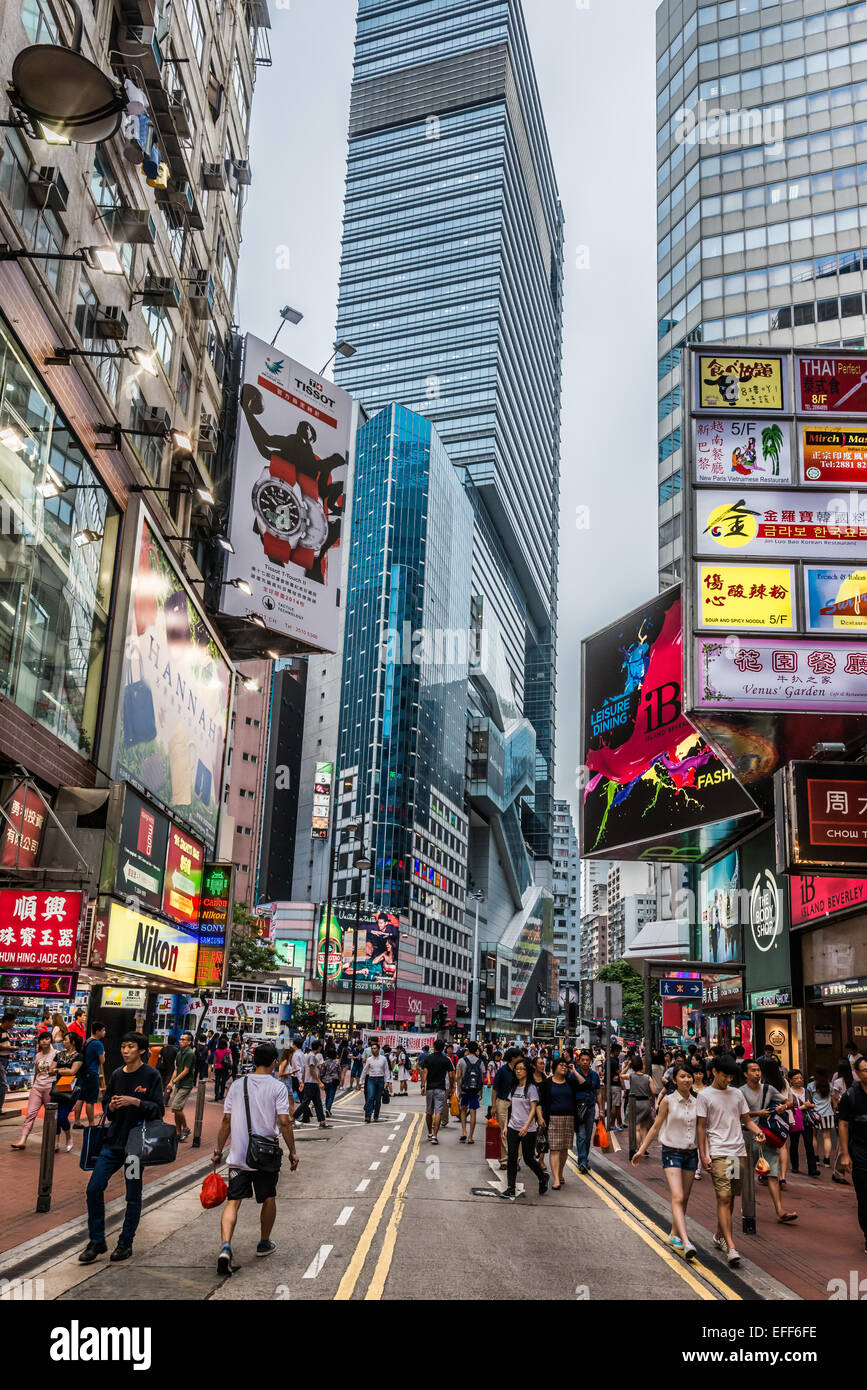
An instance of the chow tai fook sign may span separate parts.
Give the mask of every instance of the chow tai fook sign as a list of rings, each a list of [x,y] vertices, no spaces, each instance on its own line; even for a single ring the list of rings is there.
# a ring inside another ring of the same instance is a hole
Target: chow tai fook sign
[[[680,590],[673,587],[583,643],[583,724],[582,759],[587,771],[581,806],[581,851],[588,857],[697,859],[716,842],[720,823],[756,811],[753,802],[682,712],[682,639]]]
[[[231,569],[250,583],[252,596],[224,585],[221,610],[236,618],[257,617],[272,631],[291,637],[310,649],[334,652],[337,647],[343,523],[353,429],[353,402],[348,393],[253,336],[247,336],[231,503],[229,532],[235,552]]]
[[[197,933],[185,930],[116,903],[101,902],[91,944],[90,965],[96,968],[114,967],[150,977],[157,981],[181,987],[192,987],[195,981],[198,944]]]
[[[124,550],[132,580],[123,649],[114,656],[120,663],[120,699],[109,756],[112,779],[129,781],[151,795],[173,819],[182,823],[211,847],[215,841],[221,798],[233,668],[141,503],[134,502],[126,516]]]
[[[686,432],[687,450],[684,525],[689,551],[685,568],[685,712],[739,774],[746,763],[754,769],[750,780],[759,782],[788,761],[806,756],[817,742],[849,742],[856,734],[867,695],[867,491],[860,488],[867,476],[867,352],[825,356],[803,351],[752,352],[691,346],[691,426]],[[720,364],[756,365],[750,380],[766,378],[767,359],[777,356],[781,391],[770,419],[751,405],[728,412],[714,401],[706,359],[709,354]]]
[[[867,863],[867,765],[831,763],[793,762],[778,773],[774,783],[777,800],[778,851],[782,869],[795,871],[811,870],[850,877]]]
[[[0,891],[0,969],[25,971],[29,973],[48,971],[69,971],[77,968],[80,930],[87,897],[79,892],[36,891],[9,889]]]

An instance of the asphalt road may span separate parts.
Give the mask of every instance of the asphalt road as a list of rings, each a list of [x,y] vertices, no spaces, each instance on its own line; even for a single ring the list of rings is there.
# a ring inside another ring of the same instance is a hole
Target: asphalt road
[[[708,1241],[700,1250],[698,1266],[688,1266],[665,1245],[664,1219],[643,1214],[600,1172],[583,1179],[572,1166],[563,1190],[540,1197],[534,1180],[515,1202],[497,1198],[505,1176],[485,1162],[483,1121],[472,1147],[458,1143],[459,1125],[453,1120],[436,1147],[425,1140],[422,1098],[394,1098],[378,1124],[364,1125],[358,1094],[337,1099],[334,1128],[298,1127],[299,1170],[293,1175],[285,1164],[280,1178],[274,1255],[257,1260],[258,1214],[253,1201],[243,1204],[234,1240],[235,1273],[226,1279],[216,1275],[220,1210],[203,1212],[199,1200],[200,1173],[184,1191],[146,1209],[131,1261],[114,1267],[104,1259],[83,1269],[72,1254],[53,1259],[47,1246],[42,1274],[47,1298],[63,1300],[139,1300],[143,1288],[159,1288],[159,1300],[398,1300],[423,1298],[458,1281],[466,1298],[599,1300],[632,1297],[718,1301],[780,1296],[764,1288],[748,1288],[749,1271],[734,1283]],[[106,1195],[121,1195],[117,1180]]]

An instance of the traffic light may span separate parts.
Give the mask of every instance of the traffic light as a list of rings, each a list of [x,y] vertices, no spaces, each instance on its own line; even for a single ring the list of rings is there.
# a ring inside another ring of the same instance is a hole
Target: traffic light
[[[696,1026],[694,1017],[691,1012],[688,1017],[687,1026],[687,1037],[694,1038],[696,1034]]]
[[[441,1003],[432,1011],[432,1025],[437,1030],[443,1030],[446,1026],[446,1013],[444,1005]]]

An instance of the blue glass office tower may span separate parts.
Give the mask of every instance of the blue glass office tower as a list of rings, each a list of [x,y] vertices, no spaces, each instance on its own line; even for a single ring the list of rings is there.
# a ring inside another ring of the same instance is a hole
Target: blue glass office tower
[[[467,707],[471,813],[469,879],[486,894],[485,915],[493,938],[516,926],[536,882],[550,882],[553,794],[562,277],[562,217],[520,0],[360,0],[351,114],[338,331],[358,352],[338,365],[335,378],[372,413],[395,401],[434,422],[473,511],[471,622],[481,635],[482,659],[471,669]]]

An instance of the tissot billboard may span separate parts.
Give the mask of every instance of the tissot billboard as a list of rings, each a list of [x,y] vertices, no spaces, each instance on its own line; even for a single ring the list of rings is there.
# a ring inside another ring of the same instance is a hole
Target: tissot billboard
[[[226,577],[246,579],[254,592],[250,596],[233,587],[223,587],[222,611],[236,617],[259,616],[268,628],[316,649],[333,652],[337,646],[341,547],[354,406],[350,395],[255,337],[247,336],[229,529],[235,552]]]
[[[700,858],[705,841],[703,827],[754,812],[753,802],[682,713],[682,639],[680,590],[674,587],[583,643],[583,760],[586,778],[581,809],[581,853],[592,857],[679,857]],[[654,843],[665,848],[656,856],[651,852]]]

